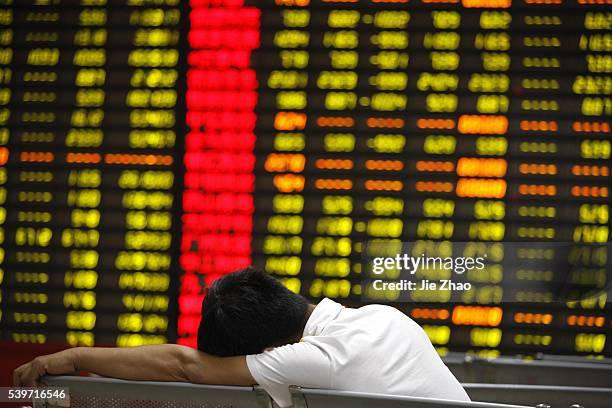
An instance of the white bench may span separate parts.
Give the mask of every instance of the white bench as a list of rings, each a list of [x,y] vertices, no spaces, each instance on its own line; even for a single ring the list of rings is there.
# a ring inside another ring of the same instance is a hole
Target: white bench
[[[68,406],[72,408],[90,408],[94,407],[131,408],[271,408],[271,401],[268,395],[260,389],[255,387],[223,386],[202,385],[178,382],[165,382],[131,381],[99,377],[57,376],[45,376],[42,382],[51,387],[64,387],[69,389],[70,399]],[[60,403],[35,403],[35,407],[60,407],[67,406]]]
[[[409,397],[392,395],[330,390],[301,388],[302,387],[291,387],[291,391],[293,399],[294,408],[530,408],[525,406],[478,402],[466,402],[436,399],[415,397]]]
[[[525,405],[534,406],[540,403],[544,403],[553,407],[569,407],[574,404],[589,408],[608,408],[612,407],[612,388],[535,385],[509,384],[485,384],[479,383],[473,384],[462,384],[472,399],[482,401],[488,401],[500,403],[515,403]]]
[[[564,356],[542,356],[542,359],[528,360],[510,357],[502,357],[491,360],[466,356],[462,354],[452,354],[443,359],[445,363],[461,383],[529,384],[534,385],[575,386],[582,387],[610,387],[612,383],[612,366],[610,359],[599,360],[595,359],[589,360],[583,357],[575,358]]]
[[[35,408],[54,407],[89,408],[89,407],[138,408],[272,408],[271,399],[260,387],[218,386],[173,382],[130,381],[99,377],[57,376],[45,376],[42,381],[48,386],[67,388],[69,392],[69,398],[65,400],[41,402],[35,402]],[[612,408],[612,388],[552,386],[505,384],[468,384],[462,384],[473,400],[488,402],[467,402],[381,394],[291,387],[291,391],[295,408],[522,408],[535,407],[539,404],[566,408],[573,404],[579,404],[587,408]]]

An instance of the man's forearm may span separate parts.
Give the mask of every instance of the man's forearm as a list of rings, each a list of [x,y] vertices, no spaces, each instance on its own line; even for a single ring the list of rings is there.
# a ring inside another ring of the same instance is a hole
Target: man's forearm
[[[107,377],[136,380],[163,381],[191,381],[188,374],[185,370],[185,352],[188,347],[172,344],[163,344],[124,348],[76,348],[71,350],[74,354],[76,371],[88,371]]]

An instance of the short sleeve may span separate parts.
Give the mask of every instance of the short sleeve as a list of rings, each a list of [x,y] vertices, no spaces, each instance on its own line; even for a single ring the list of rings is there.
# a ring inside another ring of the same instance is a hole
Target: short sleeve
[[[250,355],[246,356],[247,365],[255,381],[270,394],[277,404],[282,408],[293,406],[288,388],[291,385],[313,388],[330,388],[330,361],[327,355],[318,347],[307,342],[301,342],[275,348],[256,355]]]

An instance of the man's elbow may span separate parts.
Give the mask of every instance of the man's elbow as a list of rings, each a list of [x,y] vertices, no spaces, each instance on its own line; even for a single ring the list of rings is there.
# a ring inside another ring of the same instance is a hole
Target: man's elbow
[[[181,347],[177,349],[179,365],[178,376],[181,381],[199,384],[205,384],[210,383],[206,377],[205,363],[203,362],[203,358],[204,353],[189,347]]]

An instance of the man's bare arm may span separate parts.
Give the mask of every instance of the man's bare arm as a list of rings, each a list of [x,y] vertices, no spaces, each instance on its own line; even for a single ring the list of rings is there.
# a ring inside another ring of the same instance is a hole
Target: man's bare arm
[[[17,368],[14,373],[14,385],[19,386],[34,386],[40,377],[46,374],[65,374],[81,371],[86,371],[109,377],[133,380],[166,381],[179,381],[206,384],[231,385],[253,385],[255,382],[248,369],[245,356],[227,357],[215,357],[189,347],[170,344],[123,348],[77,348],[69,349],[53,354],[39,357]]]

